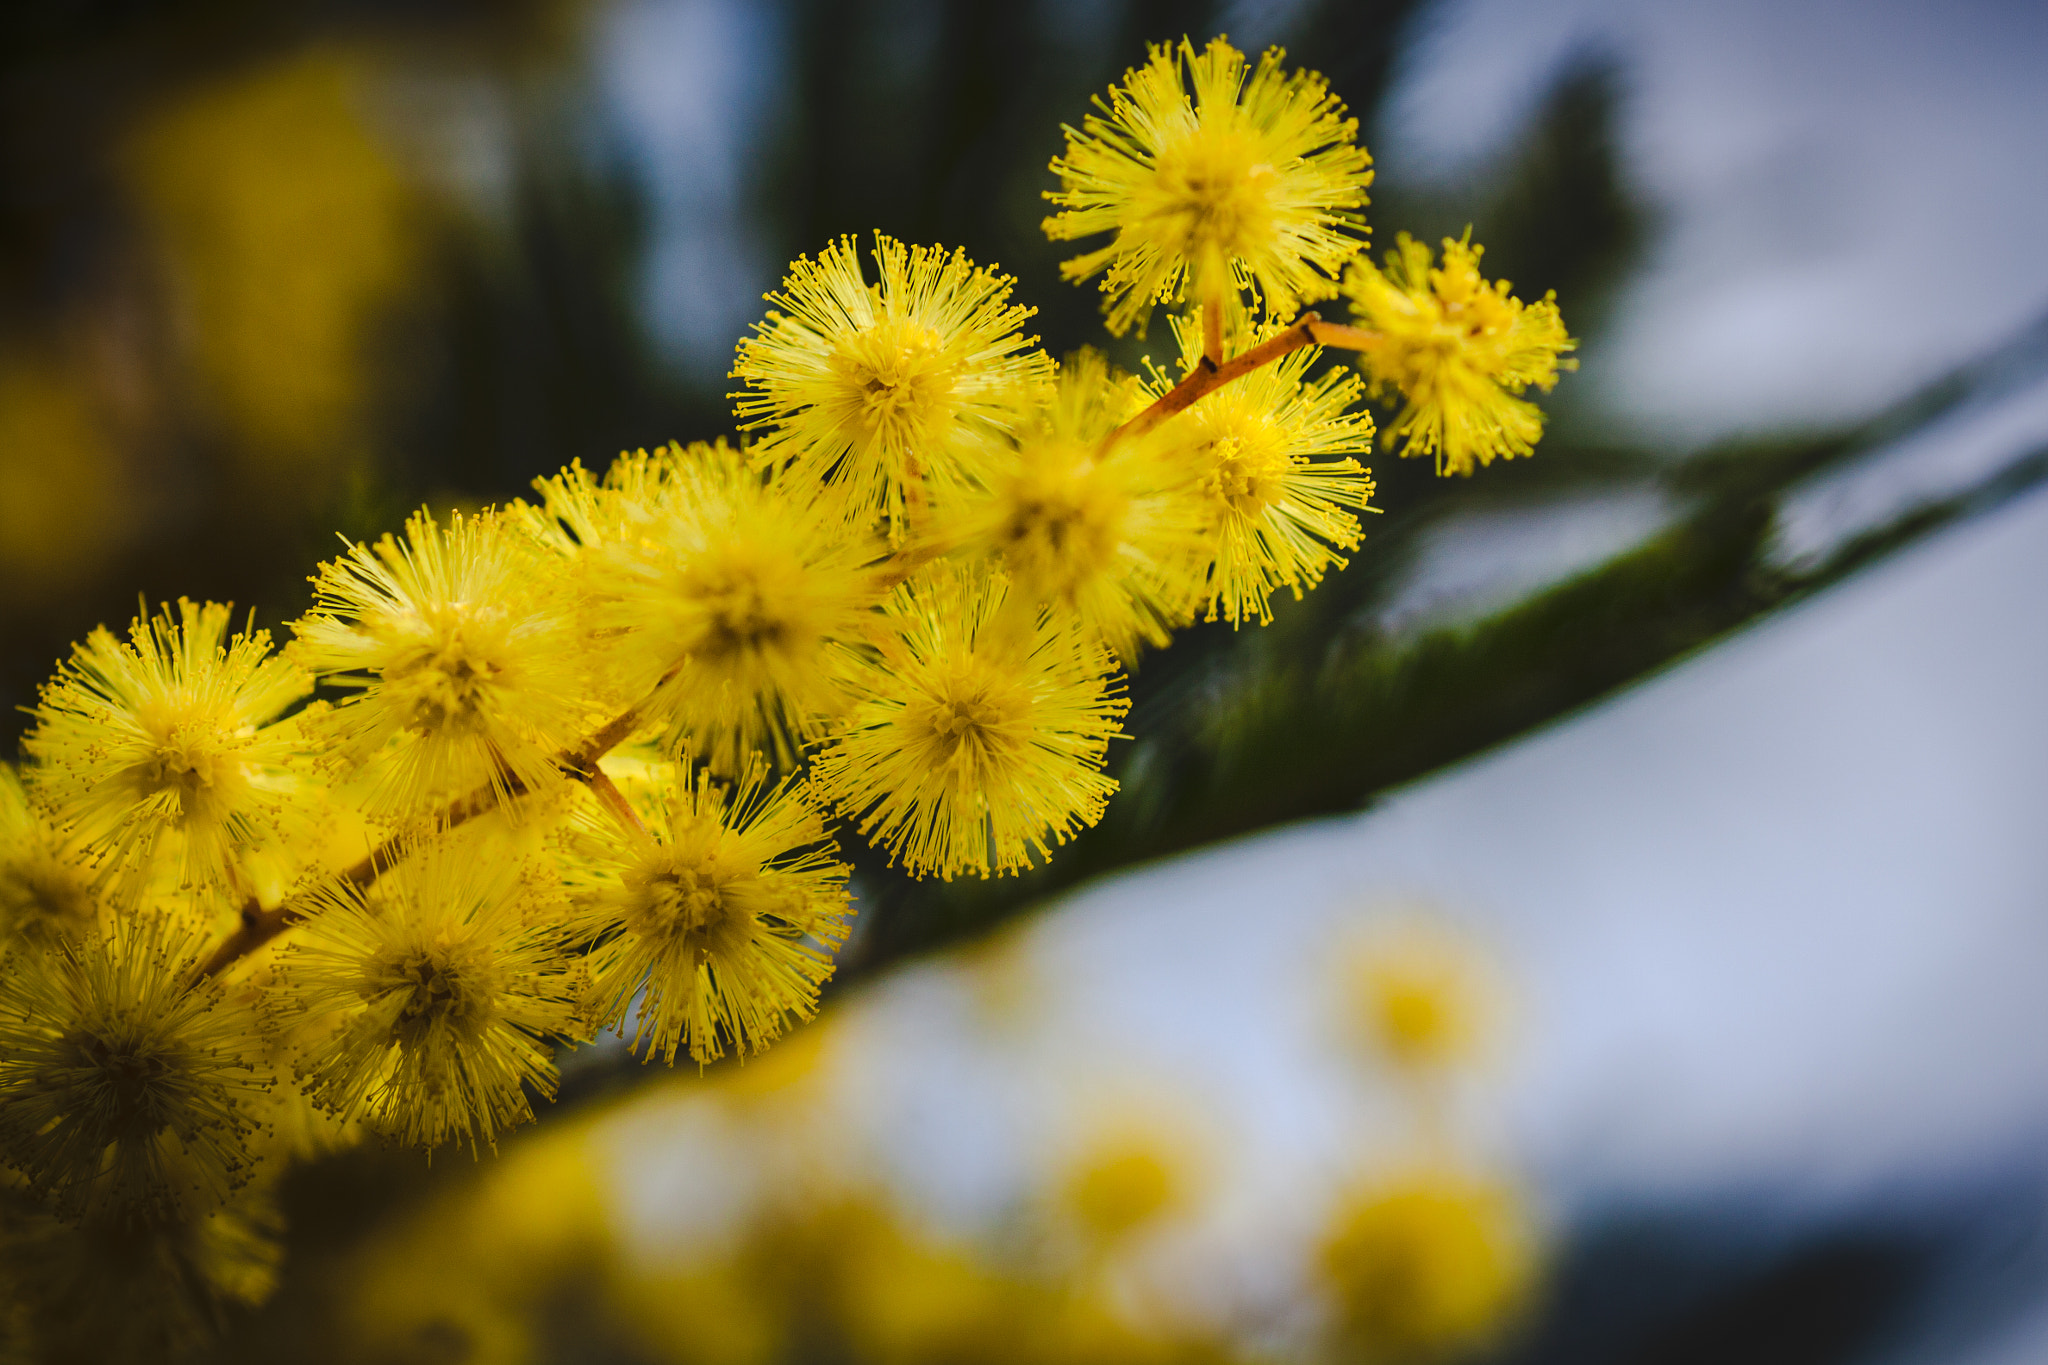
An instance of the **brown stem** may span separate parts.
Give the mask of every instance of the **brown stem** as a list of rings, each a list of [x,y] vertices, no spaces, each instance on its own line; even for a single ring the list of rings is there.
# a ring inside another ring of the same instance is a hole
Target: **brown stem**
[[[1341,349],[1366,350],[1379,344],[1381,335],[1346,325],[1324,322],[1316,312],[1306,310],[1286,330],[1218,365],[1212,365],[1206,356],[1176,386],[1112,432],[1102,445],[1105,453],[1118,442],[1145,434],[1223,385],[1307,345],[1320,344]]]
[[[591,792],[630,830],[643,836],[648,833],[645,825],[622,792],[602,769],[593,764],[584,780]]]
[[[1213,370],[1223,364],[1223,341],[1222,337],[1223,315],[1222,299],[1219,293],[1204,299],[1202,303],[1204,349],[1203,358]]]
[[[644,701],[614,718],[581,745],[557,755],[555,765],[571,778],[586,783],[605,804],[624,810],[636,826],[639,822],[597,762],[640,727],[648,702]],[[290,899],[266,908],[252,895],[242,904],[240,925],[223,940],[198,970],[201,977],[212,977],[278,936],[304,916],[304,909]],[[437,827],[450,830],[498,806],[503,800],[525,794],[525,784],[510,773],[501,773],[502,780],[479,788],[442,811]],[[396,866],[404,855],[406,841],[397,835],[377,846],[361,860],[338,875],[339,882],[366,891],[385,872]],[[655,691],[675,677],[679,664],[664,674]]]
[[[1221,364],[1212,366],[1206,356],[1172,389],[1113,431],[1104,443],[1105,450],[1120,441],[1141,436],[1226,383],[1313,342],[1312,327],[1321,320],[1314,312],[1305,312],[1286,330]]]

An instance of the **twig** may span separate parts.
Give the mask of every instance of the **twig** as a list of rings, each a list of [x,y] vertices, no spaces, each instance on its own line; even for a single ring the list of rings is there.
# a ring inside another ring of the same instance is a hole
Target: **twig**
[[[553,762],[566,776],[586,784],[608,807],[624,811],[636,826],[640,825],[624,798],[598,764],[601,758],[632,735],[641,724],[649,701],[643,700],[606,724],[582,744],[557,756]],[[199,969],[199,977],[212,977],[264,945],[306,916],[304,907],[290,898],[266,908],[252,895],[242,904],[240,925],[219,943]],[[501,780],[478,788],[443,811],[435,827],[449,830],[493,809],[505,800],[526,794],[527,787],[516,775],[501,772]],[[337,881],[364,891],[403,859],[409,840],[396,835],[377,846],[361,860],[339,874]],[[667,684],[680,669],[678,664],[665,673],[654,691]]]
[[[1119,442],[1143,435],[1223,385],[1312,343],[1341,349],[1368,350],[1380,344],[1381,335],[1346,325],[1324,322],[1315,311],[1305,311],[1286,330],[1218,365],[1211,365],[1206,354],[1182,381],[1111,433],[1102,445],[1105,452]]]

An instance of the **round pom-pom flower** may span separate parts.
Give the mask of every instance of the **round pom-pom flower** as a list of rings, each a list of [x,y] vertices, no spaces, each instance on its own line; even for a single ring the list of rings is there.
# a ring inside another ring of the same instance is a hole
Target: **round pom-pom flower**
[[[229,1001],[217,983],[195,976],[206,941],[172,918],[118,919],[103,934],[13,953],[0,977],[0,1162],[15,1169],[61,1216],[147,1220],[200,1214],[221,1204],[251,1172],[257,1110],[270,1081],[259,1069],[256,1021],[248,1010]]]
[[[1134,658],[1143,645],[1164,646],[1173,628],[1185,620],[1201,584],[1204,543],[1200,511],[1187,496],[1193,473],[1177,456],[1174,439],[1161,431],[1114,442],[1110,436],[1143,398],[1137,387],[1111,372],[1101,353],[1085,350],[1062,366],[1053,401],[1032,414],[990,475],[988,493],[962,508],[948,526],[948,537],[1002,569],[1019,601],[1045,606],[1077,621],[1125,659]]]
[[[294,624],[293,658],[330,681],[358,689],[325,717],[349,761],[364,771],[368,809],[380,816],[408,816],[488,784],[505,793],[542,786],[557,775],[553,756],[580,737],[587,713],[561,576],[536,565],[531,539],[514,534],[499,514],[452,515],[445,525],[423,510],[407,520],[405,538],[353,544],[345,555],[322,565],[314,581],[315,609]]]
[[[1363,538],[1357,513],[1367,509],[1374,485],[1369,472],[1349,456],[1369,451],[1374,429],[1370,414],[1350,409],[1363,387],[1357,375],[1344,369],[1309,378],[1318,349],[1306,346],[1211,393],[1169,421],[1164,430],[1194,475],[1191,492],[1207,530],[1208,559],[1203,590],[1209,620],[1271,622],[1270,599],[1282,587],[1297,597],[1347,562],[1337,551],[1355,548]],[[1203,355],[1199,321],[1175,317],[1183,375],[1193,372]],[[1281,324],[1270,323],[1250,334],[1254,344],[1280,332]],[[1157,397],[1173,387],[1166,374],[1155,374],[1150,389]]]
[[[995,271],[975,267],[962,252],[913,246],[876,234],[877,283],[867,284],[853,238],[845,238],[793,264],[780,292],[768,297],[776,307],[741,344],[732,376],[748,386],[733,396],[744,429],[769,429],[752,453],[757,461],[784,463],[802,485],[827,485],[827,495],[847,521],[864,529],[886,518],[892,540],[901,540],[906,519],[928,495],[943,501],[976,483],[990,448],[1017,420],[1019,401],[1050,380],[1053,364],[1019,329],[1034,310],[1007,302],[1012,281]]]
[[[232,886],[244,851],[276,832],[295,784],[289,766],[299,745],[293,727],[271,723],[312,687],[304,670],[272,653],[267,631],[228,634],[231,607],[180,600],[176,608],[133,623],[125,643],[104,628],[96,629],[43,689],[25,749],[39,761],[29,775],[36,796],[62,829],[112,870],[140,875],[166,866],[181,884],[203,889]]]
[[[1366,1047],[1411,1077],[1440,1076],[1482,1057],[1502,1009],[1503,990],[1478,946],[1459,937],[1450,927],[1423,917],[1382,926],[1360,940],[1344,960],[1346,994],[1354,1028]]]
[[[742,1054],[759,1050],[780,1035],[789,1020],[814,1014],[820,985],[832,972],[832,952],[845,939],[850,912],[846,866],[837,862],[823,822],[801,789],[786,782],[772,787],[758,764],[734,785],[723,785],[686,763],[667,772],[675,780],[647,786],[641,805],[652,811],[651,829],[628,829],[609,817],[583,833],[580,895],[602,940],[591,956],[602,1024],[620,1029],[644,987],[633,1021],[634,1047],[672,1063],[679,1050],[703,1064],[731,1049]]]
[[[1438,474],[1466,475],[1495,459],[1530,455],[1543,430],[1543,412],[1520,395],[1531,385],[1549,392],[1561,371],[1576,368],[1577,361],[1559,358],[1578,344],[1566,333],[1552,293],[1532,305],[1510,296],[1508,281],[1488,282],[1479,272],[1482,248],[1465,240],[1444,238],[1442,263],[1433,266],[1429,247],[1401,234],[1384,270],[1363,258],[1345,275],[1344,290],[1359,326],[1378,334],[1378,342],[1360,353],[1360,362],[1382,395],[1400,394],[1406,402],[1388,433],[1402,440],[1404,456],[1434,456]]]
[[[1371,159],[1354,141],[1356,127],[1319,75],[1283,69],[1284,52],[1271,48],[1248,75],[1245,56],[1219,37],[1198,53],[1189,42],[1153,47],[1146,65],[1130,71],[1078,130],[1068,127],[1065,153],[1050,164],[1062,185],[1045,196],[1063,210],[1045,220],[1044,230],[1053,241],[1115,233],[1109,244],[1063,263],[1062,274],[1075,281],[1103,273],[1109,329],[1120,336],[1155,304],[1187,296],[1213,302],[1253,285],[1276,316],[1336,293],[1335,275],[1360,247]]]
[[[1358,1188],[1341,1201],[1321,1248],[1320,1275],[1333,1302],[1335,1334],[1355,1357],[1367,1359],[1435,1358],[1472,1350],[1498,1335],[1528,1296],[1538,1266],[1523,1207],[1511,1187],[1452,1170],[1422,1169]]]
[[[1101,772],[1108,745],[1128,707],[1107,651],[1062,614],[1010,601],[1011,589],[1001,576],[942,568],[899,588],[884,608],[895,637],[882,641],[878,657],[858,661],[859,704],[849,713],[840,736],[815,759],[814,777],[831,802],[916,875],[988,875],[1021,870],[1099,818],[1116,783]]]
[[[848,700],[838,679],[841,656],[864,635],[877,593],[866,565],[874,548],[864,535],[844,530],[790,478],[751,470],[741,453],[722,443],[669,448],[671,490],[663,507],[635,532],[595,548],[584,565],[593,648],[599,649],[622,701],[643,707],[647,719],[669,723],[674,740],[725,773],[736,772],[757,749],[790,766],[802,748]]]
[[[499,1132],[533,1118],[526,1089],[551,1097],[556,1086],[550,1039],[583,1033],[580,1003],[584,987],[562,947],[561,936],[517,863],[455,838],[422,847],[362,892],[345,883],[326,889],[281,963],[277,1008],[286,1025],[327,1019],[337,1026],[330,1043],[307,1054],[300,1066],[310,1099],[343,1120],[357,1120],[405,1145],[433,1148],[445,1142],[493,1146]]]

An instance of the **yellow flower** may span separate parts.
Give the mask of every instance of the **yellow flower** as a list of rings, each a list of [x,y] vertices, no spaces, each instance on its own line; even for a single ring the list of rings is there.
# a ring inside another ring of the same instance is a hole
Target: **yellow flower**
[[[585,987],[563,948],[561,928],[547,923],[534,886],[516,863],[471,846],[443,843],[420,848],[362,893],[346,883],[327,888],[282,960],[276,1006],[285,1024],[336,1018],[340,1026],[330,1044],[308,1051],[300,1067],[310,1098],[343,1120],[359,1120],[403,1144],[432,1148],[446,1142],[494,1146],[498,1132],[533,1118],[526,1092],[552,1097],[556,1078],[549,1039],[583,1033],[578,1005]]]
[[[670,724],[674,738],[723,772],[736,772],[753,750],[764,750],[786,766],[848,700],[837,678],[842,656],[865,635],[876,592],[866,565],[873,551],[864,538],[838,530],[816,504],[800,498],[794,480],[751,472],[740,453],[721,443],[668,450],[675,487],[642,531],[598,548],[586,566],[593,640],[629,704],[647,700],[647,718]]]
[[[322,565],[315,579],[315,609],[296,623],[292,657],[328,680],[358,689],[325,718],[347,759],[363,772],[369,811],[380,816],[410,816],[489,784],[504,792],[542,787],[557,776],[553,756],[581,737],[588,718],[560,570],[551,573],[497,513],[451,516],[444,527],[424,510],[408,519],[405,538],[353,544],[346,555]]]
[[[1479,1346],[1496,1336],[1528,1297],[1538,1268],[1526,1218],[1513,1189],[1453,1171],[1420,1170],[1355,1190],[1342,1202],[1322,1243],[1318,1269],[1335,1308],[1336,1333],[1351,1352],[1360,1358],[1405,1360],[1450,1355]]]
[[[1143,397],[1135,386],[1112,374],[1101,354],[1085,350],[1062,366],[1054,401],[1032,415],[991,473],[988,494],[963,507],[943,535],[1000,566],[1021,602],[1041,604],[1075,619],[1128,661],[1146,644],[1163,646],[1188,615],[1201,583],[1204,543],[1199,511],[1187,494],[1193,473],[1174,459],[1173,438],[1159,431],[1105,448],[1107,438]]]
[[[1358,1030],[1372,1049],[1412,1074],[1439,1073],[1473,1059],[1484,1045],[1498,1007],[1499,988],[1476,946],[1463,941],[1442,925],[1418,919],[1383,928],[1360,942],[1345,962],[1349,998]]]
[[[1015,872],[1099,818],[1115,783],[1101,772],[1108,742],[1128,707],[1106,651],[1059,613],[1009,605],[1010,590],[1001,578],[946,567],[901,587],[885,607],[896,638],[883,644],[880,658],[859,660],[856,676],[861,702],[850,712],[841,735],[815,759],[814,777],[833,804],[917,875]]]
[[[1308,346],[1210,393],[1167,424],[1165,431],[1191,469],[1210,548],[1205,587],[1208,620],[1271,622],[1271,594],[1285,586],[1297,599],[1331,568],[1342,569],[1347,561],[1335,551],[1357,547],[1362,537],[1356,510],[1367,510],[1374,485],[1369,472],[1348,455],[1369,451],[1374,426],[1368,413],[1349,410],[1362,388],[1361,380],[1344,370],[1307,377],[1319,350]],[[1199,318],[1174,318],[1183,375],[1192,372],[1203,354]],[[1173,387],[1169,377],[1156,371],[1149,389],[1157,397]],[[1254,344],[1282,329],[1277,321],[1251,332]]]
[[[255,1020],[210,980],[193,980],[208,941],[171,919],[120,919],[99,935],[15,952],[0,975],[0,1161],[23,1174],[32,1190],[66,1218],[111,1217],[133,1221],[200,1214],[219,1205],[247,1179],[253,1162],[254,1113],[271,1081],[259,1070]]]
[[[805,485],[828,485],[828,495],[849,522],[865,529],[886,518],[894,541],[926,495],[945,500],[978,481],[990,450],[1015,423],[1019,403],[1050,379],[1052,364],[1019,329],[1034,310],[1008,303],[1009,277],[973,266],[962,251],[912,247],[877,233],[875,253],[879,282],[867,284],[853,238],[842,238],[811,259],[796,260],[757,335],[740,341],[733,377],[749,387],[733,395],[742,429],[770,429],[753,453],[757,461],[785,462],[792,476]]]
[[[394,310],[417,296],[418,268],[433,260],[427,229],[434,220],[372,118],[381,64],[326,44],[309,44],[278,61],[233,64],[219,78],[182,86],[176,99],[130,124],[137,130],[119,158],[139,221],[175,295],[178,339],[189,348],[191,377],[180,376],[181,402],[209,402],[245,478],[265,495],[265,506],[316,507],[364,466],[373,421],[391,397],[377,392],[388,351],[376,344]]]
[[[652,831],[628,831],[608,817],[581,840],[588,869],[582,898],[603,941],[591,957],[602,1023],[620,1029],[644,988],[633,1022],[634,1047],[671,1063],[681,1049],[702,1065],[731,1048],[742,1054],[758,1051],[779,1036],[790,1018],[809,1018],[816,1010],[819,987],[832,971],[832,952],[845,939],[850,912],[846,867],[838,862],[822,821],[802,791],[786,783],[771,787],[758,765],[729,790],[685,763],[640,803],[653,812]]]
[[[1153,47],[1146,65],[1128,72],[1078,130],[1066,128],[1066,152],[1050,164],[1063,186],[1045,196],[1063,210],[1043,223],[1048,237],[1061,241],[1114,231],[1110,244],[1063,263],[1063,275],[1077,281],[1103,272],[1109,328],[1118,335],[1145,318],[1155,301],[1216,300],[1253,285],[1276,317],[1337,292],[1333,277],[1360,247],[1371,158],[1353,142],[1357,128],[1315,73],[1282,71],[1283,52],[1269,49],[1247,79],[1245,56],[1219,37],[1198,54],[1189,42]]]
[[[1097,1134],[1070,1164],[1060,1185],[1061,1202],[1091,1250],[1105,1250],[1121,1245],[1175,1213],[1189,1202],[1193,1186],[1192,1154],[1164,1130],[1138,1124],[1126,1124]]]
[[[656,520],[673,509],[675,497],[683,487],[674,476],[680,458],[673,448],[663,448],[651,455],[644,449],[619,454],[599,480],[576,460],[551,477],[534,479],[533,486],[543,497],[540,509],[520,501],[509,507],[507,512],[554,553],[569,556],[597,547],[614,545],[648,533]]]
[[[99,916],[99,900],[90,875],[73,843],[59,835],[29,803],[13,767],[0,763],[0,957],[18,940],[45,946],[56,937],[82,938],[92,930]]]
[[[1351,266],[1343,285],[1359,326],[1380,334],[1380,343],[1361,353],[1360,361],[1381,395],[1401,394],[1406,401],[1389,434],[1402,439],[1404,456],[1434,456],[1438,473],[1465,475],[1495,459],[1529,455],[1543,431],[1543,414],[1534,404],[1518,396],[1532,385],[1548,393],[1561,370],[1576,369],[1576,360],[1558,358],[1578,345],[1565,331],[1553,293],[1530,305],[1510,296],[1508,281],[1489,283],[1478,273],[1482,248],[1466,240],[1444,239],[1442,264],[1432,268],[1429,248],[1401,233],[1384,271],[1364,258]]]
[[[278,829],[294,785],[288,766],[298,747],[293,728],[269,723],[311,688],[302,670],[272,653],[267,631],[228,635],[230,607],[179,600],[175,617],[169,609],[133,624],[125,644],[104,628],[95,630],[43,689],[25,749],[39,761],[28,776],[37,797],[63,830],[112,869],[140,876],[165,867],[181,885],[213,890],[236,882],[245,850]]]

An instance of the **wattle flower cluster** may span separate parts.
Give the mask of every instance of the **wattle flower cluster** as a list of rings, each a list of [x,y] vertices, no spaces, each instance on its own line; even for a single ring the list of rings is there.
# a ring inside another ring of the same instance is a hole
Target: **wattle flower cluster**
[[[1525,308],[1476,274],[1477,249],[1450,242],[1439,270],[1407,242],[1384,276],[1360,258],[1369,160],[1322,79],[1215,44],[1157,49],[1067,141],[1049,234],[1110,239],[1067,265],[1073,279],[1100,275],[1112,331],[1177,303],[1171,368],[1130,377],[1089,351],[1057,361],[1036,348],[1009,279],[953,250],[843,239],[796,263],[735,360],[735,417],[746,438],[624,454],[600,477],[574,464],[510,507],[410,521],[318,568],[314,604],[281,650],[218,604],[180,604],[82,643],[43,691],[20,777],[0,767],[0,1167],[3,1190],[42,1219],[153,1240],[188,1286],[221,1285],[196,1257],[294,1155],[371,1135],[415,1146],[489,1147],[555,1088],[555,1048],[613,1030],[664,1061],[757,1051],[814,1011],[853,911],[838,839],[863,836],[914,875],[986,877],[1030,868],[1098,819],[1116,787],[1104,764],[1127,709],[1120,669],[1197,618],[1267,622],[1274,594],[1311,588],[1357,544],[1374,485],[1359,461],[1374,434],[1356,374],[1314,369],[1319,345],[1349,349],[1410,404],[1396,429],[1449,473],[1529,450],[1541,417],[1515,393],[1551,383],[1568,340],[1550,301]],[[1295,309],[1342,292],[1357,308],[1356,328]]]

